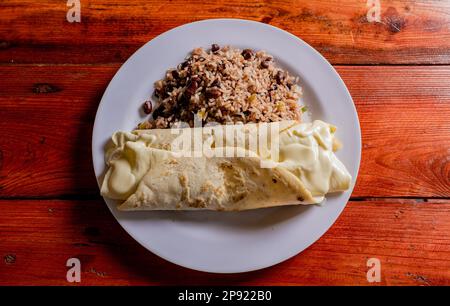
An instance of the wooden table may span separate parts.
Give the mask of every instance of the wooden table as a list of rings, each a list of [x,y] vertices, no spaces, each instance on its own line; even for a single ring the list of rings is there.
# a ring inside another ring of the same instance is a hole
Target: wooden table
[[[67,258],[76,257],[82,261],[81,285],[179,284],[316,285],[375,285],[366,280],[367,258],[377,257],[381,263],[381,285],[450,285],[450,2],[421,0],[413,1],[381,0],[381,22],[373,22],[367,15],[366,0],[282,1],[191,1],[121,0],[99,1],[81,0],[81,23],[69,23],[66,19],[67,7],[65,1],[2,0],[0,7],[0,284],[19,284],[66,285]],[[346,83],[354,99],[361,123],[363,144],[362,161],[356,187],[349,203],[337,222],[319,241],[297,256],[271,268],[244,274],[214,275],[189,270],[169,263],[148,252],[122,230],[99,196],[91,161],[91,135],[96,109],[106,86],[122,63],[139,47],[157,35],[177,26],[191,21],[219,17],[245,18],[275,25],[300,37],[319,51],[333,64]]]

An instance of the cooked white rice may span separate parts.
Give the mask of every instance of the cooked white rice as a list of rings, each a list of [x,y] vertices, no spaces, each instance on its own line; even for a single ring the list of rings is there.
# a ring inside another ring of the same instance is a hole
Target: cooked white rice
[[[167,70],[165,78],[155,82],[155,97],[158,102],[153,114],[153,119],[140,125],[140,128],[169,128],[177,122],[186,122],[192,127],[194,123],[194,113],[202,119],[202,123],[215,122],[222,124],[227,123],[270,122],[284,120],[300,120],[302,109],[298,102],[302,93],[296,77],[292,76],[286,71],[276,66],[272,56],[263,51],[254,52],[248,49],[241,50],[227,46],[222,48],[214,44],[210,50],[199,48],[194,49],[189,57],[175,69]]]

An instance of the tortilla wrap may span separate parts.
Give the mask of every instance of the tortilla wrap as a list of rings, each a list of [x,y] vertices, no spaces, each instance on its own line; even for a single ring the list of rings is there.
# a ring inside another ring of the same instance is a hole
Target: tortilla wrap
[[[310,123],[299,123],[291,120],[279,123],[269,123],[234,125],[234,134],[228,135],[225,126],[218,126],[207,129],[180,129],[179,133],[167,129],[161,130],[138,130],[131,132],[116,132],[107,146],[105,156],[108,167],[101,188],[102,195],[120,201],[119,210],[196,210],[203,209],[212,210],[235,211],[285,205],[321,203],[326,193],[346,190],[350,186],[351,176],[334,154],[334,150],[339,146],[334,134],[335,127],[321,121]],[[203,148],[198,151],[192,142],[181,148],[178,141],[180,132],[186,133],[188,139],[201,139]],[[250,139],[262,139],[267,140],[266,146],[252,146]],[[223,152],[234,152],[233,156],[225,158]],[[278,149],[276,155],[272,149],[276,145]],[[205,153],[205,147],[209,154],[194,154]],[[268,132],[275,130],[276,134]]]

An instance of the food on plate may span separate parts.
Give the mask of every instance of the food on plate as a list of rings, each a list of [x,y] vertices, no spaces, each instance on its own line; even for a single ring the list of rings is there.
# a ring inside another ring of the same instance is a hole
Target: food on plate
[[[187,59],[175,69],[169,69],[163,78],[155,83],[154,95],[158,103],[147,101],[142,106],[145,114],[151,114],[151,118],[139,125],[137,130],[130,132],[115,132],[106,148],[105,157],[107,168],[101,187],[101,195],[119,201],[119,210],[207,210],[236,211],[284,205],[322,203],[326,194],[346,190],[350,187],[352,177],[334,153],[341,146],[335,135],[336,127],[319,120],[309,123],[301,122],[302,113],[307,109],[299,101],[302,94],[298,79],[276,65],[272,56],[263,51],[225,47],[213,44],[210,49],[195,48]]]
[[[298,84],[298,78],[293,76],[287,71],[277,66],[272,56],[263,51],[243,50],[227,46],[221,47],[214,43],[210,49],[197,48],[192,51],[189,57],[175,68],[167,71],[164,78],[155,82],[154,98],[158,101],[153,107],[152,119],[139,124],[139,129],[160,128],[169,128],[178,122],[186,122],[190,127],[194,127],[194,115],[198,115],[201,119],[203,124],[210,122],[216,122],[220,124],[241,122],[245,123],[270,122],[286,120],[301,120],[302,107],[298,102],[302,94],[301,88]],[[147,101],[143,106],[144,112],[148,113],[149,106]]]
[[[153,129],[114,133],[106,149],[107,170],[101,188],[102,195],[119,201],[119,210],[213,210],[236,211],[267,207],[297,204],[310,204],[322,202],[327,193],[346,190],[350,187],[351,177],[344,165],[340,162],[334,153],[340,146],[335,136],[336,129],[333,125],[317,120],[311,123],[301,123],[294,120],[269,123],[225,125],[220,125],[204,128],[164,129]],[[195,157],[195,142],[189,142],[189,146],[181,146],[177,141],[182,133],[193,136],[187,138],[200,140],[203,154]],[[266,142],[266,147],[251,142],[255,139]],[[227,133],[227,129],[233,129],[231,135]],[[223,152],[233,152],[231,156]]]

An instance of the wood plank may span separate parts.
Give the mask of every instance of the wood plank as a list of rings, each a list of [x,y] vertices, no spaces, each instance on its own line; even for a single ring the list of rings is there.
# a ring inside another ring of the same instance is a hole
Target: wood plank
[[[353,195],[363,197],[388,195],[392,196],[435,197],[450,197],[450,85],[448,81],[450,76],[450,67],[336,67],[349,89],[356,104],[361,127],[363,144],[362,161],[356,187]]]
[[[97,194],[98,190],[92,168],[90,148],[92,126],[97,106],[105,87],[117,69],[118,65],[94,66],[64,65],[56,66],[10,65],[1,67],[0,72],[0,127],[2,134],[0,138],[0,197],[10,197],[61,196],[69,194]],[[352,195],[356,197],[450,197],[450,93],[450,67],[346,67],[336,67],[353,95],[359,114],[362,129],[363,145],[362,161],[356,188]]]
[[[367,1],[355,0],[288,1],[278,0],[268,2],[263,0],[251,1],[238,0],[218,1],[180,1],[138,0],[131,2],[127,0],[93,1],[81,0],[81,23],[70,23],[66,21],[66,1],[42,0],[38,2],[29,0],[5,0],[0,3],[0,63],[101,63],[122,62],[143,44],[156,36],[174,27],[193,21],[211,18],[241,18],[265,22],[289,31],[309,43],[334,64],[418,63],[435,64],[450,64],[450,5],[449,1],[429,0],[405,0],[381,1],[381,13],[380,22],[369,22],[367,16]]]
[[[97,185],[93,171],[90,144],[96,109],[105,88],[118,67],[101,67],[75,66],[44,67],[13,66],[0,68],[0,77],[3,81],[0,85],[0,127],[2,134],[0,141],[0,196],[29,196],[42,195],[47,196],[73,194],[97,193]]]
[[[274,267],[243,274],[215,275],[193,271],[168,263],[147,251],[125,233],[114,219],[101,199],[94,201],[34,200],[0,201],[0,257],[0,277],[0,285],[10,284],[21,285],[67,285],[65,264],[68,258],[75,257],[80,259],[82,266],[81,285],[142,285],[146,284],[263,285],[372,285],[366,281],[367,258],[378,258],[381,263],[381,285],[450,285],[450,200],[432,201],[427,203],[412,201],[396,201],[350,202],[339,219],[321,239],[302,253]]]

